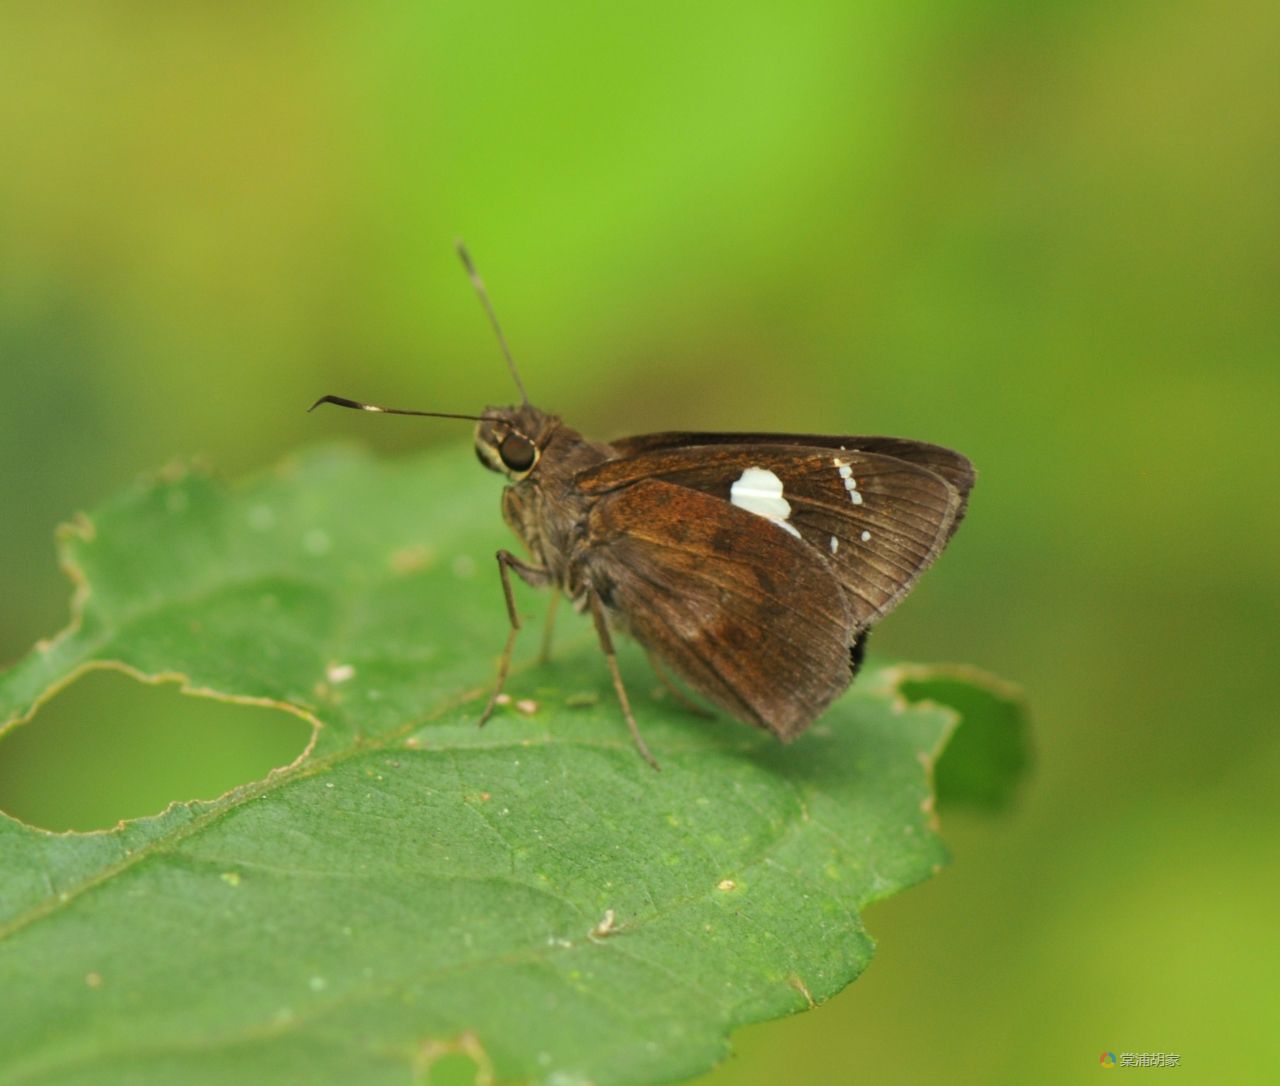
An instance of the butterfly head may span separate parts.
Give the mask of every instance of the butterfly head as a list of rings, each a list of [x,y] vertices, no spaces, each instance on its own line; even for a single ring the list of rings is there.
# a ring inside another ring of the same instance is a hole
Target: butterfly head
[[[391,408],[333,395],[322,396],[311,405],[309,411],[324,403],[370,412],[471,420],[476,422],[475,445],[477,456],[486,468],[505,475],[514,482],[521,482],[534,472],[545,448],[560,425],[559,419],[536,408],[530,402],[485,288],[464,246],[459,242],[457,248],[465,269],[471,279],[496,334],[511,375],[522,397],[521,404],[507,407],[487,407],[481,415]]]
[[[487,407],[478,420],[475,432],[475,445],[477,457],[486,468],[505,475],[516,483],[525,479],[536,469],[544,449],[557,420],[529,403],[506,407]]]

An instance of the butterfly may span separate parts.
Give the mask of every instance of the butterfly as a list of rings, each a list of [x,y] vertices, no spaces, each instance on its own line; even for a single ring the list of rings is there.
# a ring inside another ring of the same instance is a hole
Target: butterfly
[[[596,443],[530,402],[485,289],[464,247],[458,250],[489,317],[523,401],[469,415],[387,408],[329,395],[315,401],[373,412],[475,420],[475,451],[482,465],[506,477],[501,513],[529,556],[496,552],[510,626],[495,688],[480,721],[488,720],[505,685],[520,620],[515,607],[511,574],[534,587],[557,589],[593,620],[625,720],[640,752],[655,769],[658,765],[639,731],[616,661],[613,633],[623,631],[644,647],[659,673],[668,668],[691,689],[732,716],[789,742],[804,731],[850,683],[860,669],[870,628],[896,607],[945,547],[964,516],[976,473],[966,456],[941,446],[903,438],[760,433],[669,432]]]

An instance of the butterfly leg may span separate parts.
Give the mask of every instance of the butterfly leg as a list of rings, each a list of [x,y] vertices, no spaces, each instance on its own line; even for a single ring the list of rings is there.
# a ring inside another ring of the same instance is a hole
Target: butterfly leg
[[[496,553],[510,624],[510,628],[500,661],[497,683],[478,722],[481,727],[489,719],[505,686],[515,641],[521,627],[521,623],[515,605],[509,571],[513,570],[529,585],[536,588],[544,587],[550,583],[550,573],[545,569],[525,563],[506,550],[501,550]]]
[[[672,696],[687,712],[704,719],[713,719],[715,714],[692,700],[678,687],[665,668],[651,651],[647,654],[651,667],[663,686]]]
[[[636,722],[634,718],[617,663],[615,650],[599,598],[593,591],[589,596],[592,613],[601,645],[625,719],[637,748],[644,759],[657,771],[660,767],[641,736]]]
[[[561,597],[559,592],[555,592],[551,597],[547,611],[538,661],[539,664],[545,664],[550,660],[555,624],[555,619]]]

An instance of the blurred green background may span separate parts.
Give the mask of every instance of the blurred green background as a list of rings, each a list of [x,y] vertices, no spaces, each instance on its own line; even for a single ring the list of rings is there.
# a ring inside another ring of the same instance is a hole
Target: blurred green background
[[[0,659],[11,661],[65,623],[69,590],[50,549],[53,525],[176,456],[203,454],[230,477],[267,464],[297,444],[348,435],[393,455],[429,443],[466,442],[466,425],[301,410],[328,391],[411,407],[465,411],[513,398],[500,357],[450,247],[464,235],[489,283],[533,397],[594,437],[679,427],[894,433],[956,445],[982,470],[969,519],[946,558],[872,642],[883,655],[971,662],[1024,683],[1036,718],[1037,767],[1013,813],[994,819],[942,812],[957,862],[937,879],[868,912],[880,953],[865,977],[817,1012],[744,1031],[708,1086],[786,1082],[1074,1082],[1095,1073],[1102,1050],[1179,1052],[1179,1081],[1274,1082],[1280,1054],[1276,987],[1280,741],[1269,670],[1280,613],[1275,447],[1280,401],[1279,7],[1273,3],[978,3],[741,5],[705,4],[2,5],[0,14]],[[0,745],[0,807],[53,828],[101,825],[221,790],[294,756],[306,738],[294,721],[97,674],[78,683]]]

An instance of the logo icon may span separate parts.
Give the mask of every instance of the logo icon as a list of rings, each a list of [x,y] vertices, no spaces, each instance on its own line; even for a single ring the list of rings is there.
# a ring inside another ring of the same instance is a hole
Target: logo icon
[[[1105,1051],[1100,1054],[1099,1063],[1102,1068],[1113,1068],[1117,1066],[1117,1058],[1113,1052]]]

